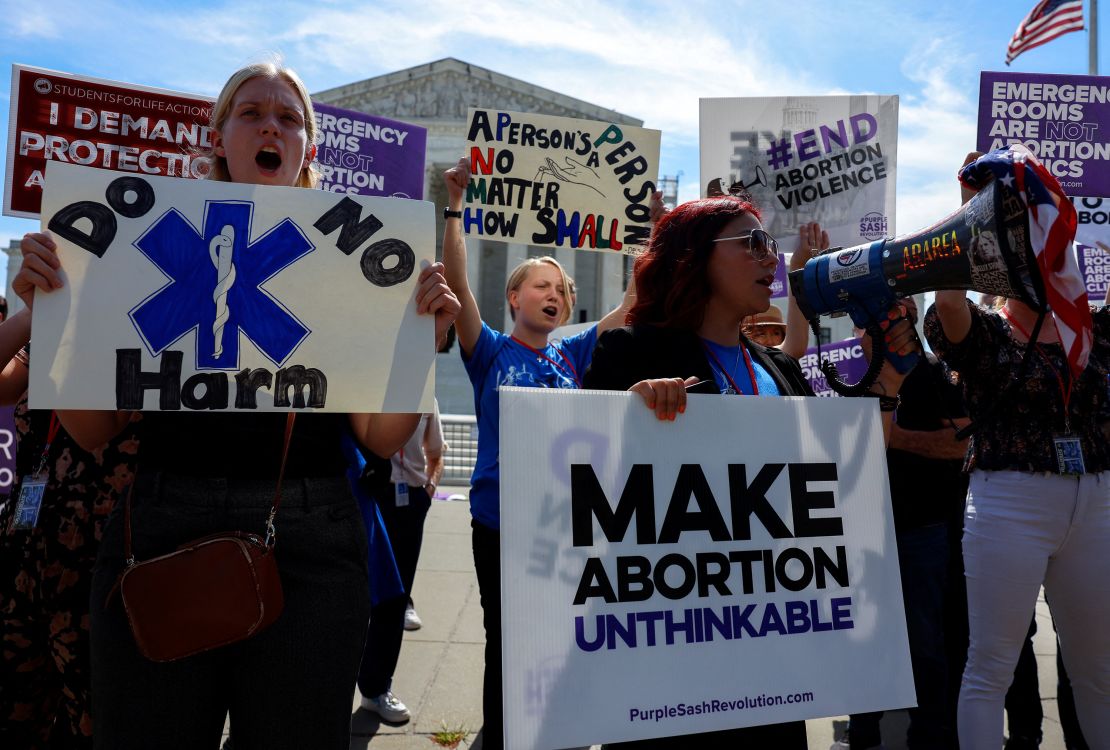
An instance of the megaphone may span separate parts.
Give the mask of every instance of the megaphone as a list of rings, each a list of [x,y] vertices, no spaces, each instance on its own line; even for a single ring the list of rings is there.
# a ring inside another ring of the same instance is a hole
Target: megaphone
[[[918,232],[848,248],[833,248],[809,260],[803,268],[788,274],[791,288],[800,309],[815,329],[819,315],[847,312],[855,324],[873,334],[872,368],[856,386],[849,386],[838,377],[834,366],[825,371],[831,387],[846,395],[856,395],[872,386],[887,350],[878,324],[897,300],[920,292],[942,290],[971,290],[1018,299],[1037,311],[1046,311],[1044,288],[1030,238],[1028,211],[1018,194],[1002,180],[992,180],[957,211],[933,225]],[[886,356],[900,372],[908,372],[916,362],[918,354]]]
[[[751,182],[745,184],[741,181],[736,181],[725,187],[727,180],[724,178],[715,178],[708,183],[707,188],[707,197],[715,197],[725,195],[736,195],[756,184],[766,187],[768,184],[765,172],[758,164],[755,169],[755,179]]]

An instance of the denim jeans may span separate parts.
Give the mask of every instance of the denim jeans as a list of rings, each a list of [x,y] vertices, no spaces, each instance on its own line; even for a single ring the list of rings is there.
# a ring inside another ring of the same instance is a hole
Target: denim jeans
[[[959,732],[961,748],[995,747],[1002,743],[1003,704],[1042,583],[1059,633],[1062,654],[1071,679],[1079,721],[1086,739],[1094,747],[1110,747],[1110,471],[1078,477],[1010,471],[995,472],[977,471],[972,474],[965,519],[964,556],[968,594],[970,646],[959,702]]]

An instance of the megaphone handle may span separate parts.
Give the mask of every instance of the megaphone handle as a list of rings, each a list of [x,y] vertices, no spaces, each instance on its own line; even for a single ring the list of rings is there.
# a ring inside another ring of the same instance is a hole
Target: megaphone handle
[[[899,373],[905,374],[912,370],[920,357],[918,351],[914,351],[906,355],[900,355],[892,353],[888,353],[886,357]],[[919,351],[924,351],[922,344],[915,328],[913,331],[913,338],[917,342]]]
[[[876,322],[870,322],[866,329],[871,338],[872,343],[871,358],[868,369],[856,384],[850,385],[841,378],[835,364],[828,360],[821,361],[820,367],[830,388],[842,396],[852,397],[861,396],[868,391],[877,380],[887,353],[887,349],[883,332]]]

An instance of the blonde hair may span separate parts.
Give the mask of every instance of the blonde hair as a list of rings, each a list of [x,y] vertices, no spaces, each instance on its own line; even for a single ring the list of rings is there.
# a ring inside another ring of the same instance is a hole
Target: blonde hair
[[[277,61],[254,63],[241,68],[231,75],[221,91],[211,111],[210,126],[216,132],[221,131],[230,114],[234,96],[242,85],[253,78],[260,77],[282,80],[289,84],[297,94],[304,108],[304,123],[308,145],[315,144],[317,136],[317,126],[310,96],[305,85],[296,72]],[[226,158],[216,155],[213,149],[205,154],[210,160],[211,168],[207,178],[220,181],[231,181],[227,166]],[[295,186],[312,188],[316,186],[319,177],[311,161],[299,174]]]
[[[559,272],[563,287],[562,295],[566,303],[558,325],[565,325],[571,317],[571,309],[575,298],[573,282],[559,262],[550,255],[527,259],[518,265],[511,273],[508,278],[505,292],[507,302],[511,292],[519,290],[527,278],[531,270],[541,265],[546,264],[553,266]],[[515,322],[515,312],[510,303],[510,316]]]

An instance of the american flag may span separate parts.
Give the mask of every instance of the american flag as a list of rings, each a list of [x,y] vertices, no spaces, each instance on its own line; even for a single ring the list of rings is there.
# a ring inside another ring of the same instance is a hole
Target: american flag
[[[1044,285],[1046,299],[1073,376],[1078,377],[1086,367],[1093,342],[1093,323],[1084,280],[1071,246],[1077,227],[1076,210],[1055,179],[1023,145],[1018,144],[988,153],[962,169],[958,177],[967,187],[978,190],[992,179],[998,179],[1017,192],[1029,212],[1030,241]]]
[[[1019,55],[1028,50],[1044,44],[1066,33],[1084,30],[1083,0],[1040,0],[1026,18],[1021,22],[1009,44],[1006,60],[1007,66]]]

